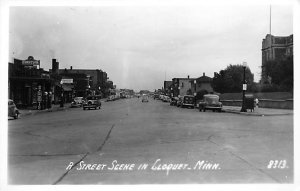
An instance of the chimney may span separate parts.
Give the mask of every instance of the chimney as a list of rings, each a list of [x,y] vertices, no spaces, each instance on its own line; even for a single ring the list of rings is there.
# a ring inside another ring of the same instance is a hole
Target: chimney
[[[203,73],[203,76],[205,76],[205,73]]]
[[[59,72],[59,62],[56,62],[56,59],[52,59],[52,73],[54,74],[58,74]]]
[[[72,70],[72,66],[70,66],[70,70]]]

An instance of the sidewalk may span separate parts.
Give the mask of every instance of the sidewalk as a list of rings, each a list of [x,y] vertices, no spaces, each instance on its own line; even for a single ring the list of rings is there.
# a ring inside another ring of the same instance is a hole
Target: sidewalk
[[[54,105],[52,105],[52,108],[43,110],[37,110],[23,109],[19,109],[20,115],[19,113],[19,117],[29,116],[31,115],[35,115],[41,113],[51,112],[56,111],[60,111],[64,110],[68,108],[70,108],[71,103],[66,103],[65,102],[64,107],[60,107],[60,104]]]
[[[64,107],[62,107],[61,109],[60,104],[52,105],[52,108],[51,109],[39,110],[23,109],[19,109],[20,114],[19,117],[29,116],[31,115],[35,115],[41,113],[50,112],[61,111],[67,109],[71,107],[71,103],[66,103],[65,102]],[[107,98],[104,98],[100,100],[102,101],[100,102],[104,102]]]
[[[271,116],[288,115],[293,115],[294,111],[295,110],[281,109],[263,108],[255,108],[253,112],[252,112],[249,110],[246,111],[248,112],[240,112],[241,108],[242,107],[232,106],[223,106],[223,110],[224,112],[233,113],[244,115],[257,116]]]

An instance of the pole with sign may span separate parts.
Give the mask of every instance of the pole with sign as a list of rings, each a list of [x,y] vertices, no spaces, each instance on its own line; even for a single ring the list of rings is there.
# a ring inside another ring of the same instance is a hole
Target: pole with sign
[[[247,112],[246,108],[245,107],[245,93],[247,89],[247,86],[245,77],[246,63],[247,62],[243,62],[243,96],[241,112]]]
[[[63,81],[62,79],[60,83],[61,85],[61,94],[60,107],[64,107],[64,99],[63,101],[64,95],[63,96],[64,92],[63,94],[64,89],[63,91],[63,85],[62,87],[63,83]]]
[[[38,106],[37,104],[37,109],[40,110],[41,110],[42,95],[41,86],[40,84],[38,87],[37,98]]]

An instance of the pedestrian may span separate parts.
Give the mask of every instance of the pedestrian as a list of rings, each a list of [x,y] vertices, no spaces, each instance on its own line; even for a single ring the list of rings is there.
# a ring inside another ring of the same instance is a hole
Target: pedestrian
[[[257,97],[254,101],[255,103],[255,107],[258,108],[259,101]]]

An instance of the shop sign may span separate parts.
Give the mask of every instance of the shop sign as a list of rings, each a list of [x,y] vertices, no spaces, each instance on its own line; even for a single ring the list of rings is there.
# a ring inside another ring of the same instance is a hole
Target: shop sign
[[[61,82],[59,83],[64,84],[68,84],[73,83],[73,79],[61,79]]]
[[[22,65],[27,66],[35,66],[40,65],[40,60],[33,60],[35,59],[31,56],[29,56],[27,60],[23,60],[22,63]]]

